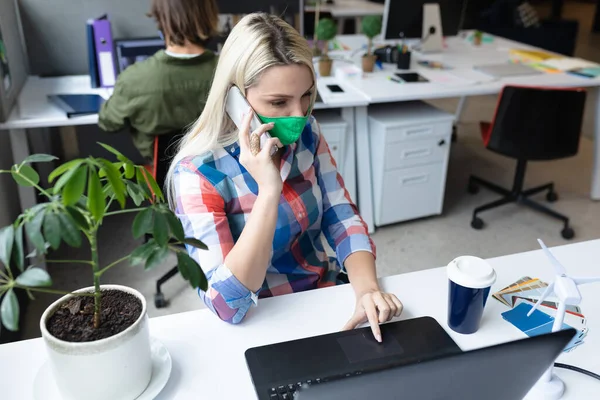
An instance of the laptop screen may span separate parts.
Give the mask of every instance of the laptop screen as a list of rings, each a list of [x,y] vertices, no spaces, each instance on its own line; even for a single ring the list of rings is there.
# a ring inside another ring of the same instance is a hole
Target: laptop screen
[[[165,48],[165,43],[162,39],[158,38],[142,38],[138,39],[116,40],[115,42],[117,65],[117,73],[119,74],[128,67],[133,64],[144,60],[155,54],[158,51]]]

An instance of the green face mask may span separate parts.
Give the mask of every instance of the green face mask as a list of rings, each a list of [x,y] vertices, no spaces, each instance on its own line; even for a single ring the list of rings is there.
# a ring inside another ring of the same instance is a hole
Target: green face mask
[[[265,124],[273,122],[274,126],[269,132],[271,136],[279,139],[284,146],[286,146],[296,142],[300,138],[311,112],[310,108],[307,115],[302,117],[291,116],[287,117],[268,117],[257,114],[260,120]]]

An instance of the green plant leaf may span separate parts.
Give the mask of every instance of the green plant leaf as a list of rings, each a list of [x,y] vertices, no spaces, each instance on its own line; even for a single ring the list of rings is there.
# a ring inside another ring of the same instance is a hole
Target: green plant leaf
[[[7,268],[11,266],[11,257],[13,248],[14,240],[15,233],[13,225],[8,225],[0,230],[0,260]]]
[[[59,166],[50,173],[48,177],[49,182],[51,183],[59,176],[72,169],[76,169],[85,161],[82,159],[75,159],[63,164]]]
[[[80,210],[76,207],[70,206],[66,206],[66,210],[78,226],[83,230],[88,230],[89,228],[89,224],[87,220]]]
[[[104,166],[107,176],[108,181],[114,192],[115,197],[121,206],[121,208],[125,208],[125,194],[126,188],[119,171],[113,164],[106,160],[100,159]]]
[[[88,189],[88,194],[87,207],[96,221],[100,221],[103,218],[106,206],[106,199],[103,192],[102,187],[99,176],[96,172],[95,168],[91,168],[89,172]]]
[[[131,179],[134,178],[135,174],[135,166],[132,164],[127,162],[123,164],[123,167],[125,172],[125,176],[127,179]]]
[[[117,159],[122,162],[126,163],[128,162],[132,164],[132,162],[120,152],[112,147],[103,143],[99,142],[97,142],[97,143],[111,153],[117,156]]]
[[[169,248],[166,246],[158,246],[149,256],[146,261],[145,270],[149,270],[161,264],[169,253]]]
[[[183,240],[183,243],[187,244],[200,249],[207,250],[208,248],[203,242],[199,240],[194,238],[188,237]]]
[[[127,181],[127,191],[129,195],[133,200],[136,206],[138,207],[144,202],[145,198],[145,194],[142,189],[140,189],[139,185],[136,184],[131,181]]]
[[[130,257],[130,261],[131,265],[145,264],[148,258],[155,250],[160,248],[154,239],[150,239],[149,241],[137,248],[131,253]]]
[[[60,230],[62,238],[69,246],[74,247],[80,247],[82,241],[81,237],[81,233],[74,222],[68,214],[57,214],[60,222]]]
[[[151,208],[146,208],[138,213],[134,219],[132,227],[132,232],[135,239],[139,238],[145,234],[151,232],[153,227],[154,210]]]
[[[139,186],[143,190],[146,199],[152,199],[152,194],[150,190],[149,186],[142,171],[146,168],[142,167],[138,167],[140,166],[136,167],[136,182],[137,182]]]
[[[52,155],[44,154],[36,154],[28,156],[25,160],[23,160],[22,164],[32,163],[41,162],[49,162],[55,160],[59,159],[58,158]]]
[[[25,222],[25,227],[26,233],[29,239],[36,249],[38,254],[44,254],[46,249],[45,241],[41,231],[44,218],[46,212],[45,208],[40,208],[34,215],[32,219]]]
[[[24,258],[23,235],[23,225],[19,225],[15,230],[14,241],[14,245],[12,254],[13,260],[13,265],[16,265],[18,269],[22,272],[24,268]]]
[[[208,283],[206,277],[203,272],[201,268],[195,260],[190,257],[187,253],[177,252],[178,265],[178,269],[185,280],[189,281],[193,288],[199,288],[205,291],[208,289]]]
[[[18,331],[19,313],[19,305],[17,297],[12,288],[5,293],[5,294],[0,305],[0,314],[3,325],[8,329],[12,331]]]
[[[55,250],[59,248],[61,240],[61,229],[60,222],[59,218],[56,213],[50,211],[45,214],[43,225],[43,234],[45,239],[50,243],[51,247]]]
[[[86,165],[81,166],[83,167],[78,168],[70,180],[66,184],[62,192],[63,203],[68,206],[76,203],[80,199],[84,192],[86,184],[87,176],[87,171],[88,169]]]
[[[162,201],[164,201],[164,197],[162,191],[153,176],[143,167],[138,167],[142,172],[145,178],[147,183],[150,187],[152,191],[157,198]]]
[[[180,220],[171,212],[167,211],[165,214],[169,225],[171,234],[178,240],[182,242],[185,238],[185,234]]]
[[[20,186],[29,187],[33,186],[39,183],[39,176],[37,172],[29,165],[26,164],[21,166],[14,165],[11,169],[11,174],[13,178]]]
[[[164,214],[155,211],[154,216],[154,223],[152,233],[154,237],[159,245],[164,246],[168,243],[169,237],[169,229],[167,219]]]
[[[57,181],[54,186],[54,194],[59,194],[62,190],[65,185],[70,181],[80,168],[80,165],[78,166],[70,169],[60,176],[60,177]]]
[[[51,278],[48,273],[44,270],[38,267],[33,267],[28,269],[16,278],[16,283],[23,286],[32,287],[44,287],[51,286],[52,282]]]

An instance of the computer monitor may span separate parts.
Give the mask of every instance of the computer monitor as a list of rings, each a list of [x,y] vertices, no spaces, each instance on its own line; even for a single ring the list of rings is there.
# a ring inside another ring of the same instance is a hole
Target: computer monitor
[[[436,1],[432,0],[386,0],[383,19],[382,32],[385,40],[406,39],[419,39],[422,37],[423,5],[431,3],[438,3],[440,8],[442,27],[444,36],[457,36],[461,17],[462,5],[462,0],[440,0]]]
[[[146,59],[153,55],[158,51],[165,48],[165,41],[157,37],[155,38],[145,38],[131,39],[115,40],[115,50],[117,66],[117,73],[119,74],[129,66],[135,63]]]

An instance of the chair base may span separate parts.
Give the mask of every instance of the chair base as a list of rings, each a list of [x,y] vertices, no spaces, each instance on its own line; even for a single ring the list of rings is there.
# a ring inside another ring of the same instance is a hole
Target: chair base
[[[154,296],[154,302],[156,308],[163,308],[168,305],[168,301],[164,297],[164,295],[161,290],[161,286],[169,280],[178,273],[178,268],[179,267],[175,266],[165,274],[157,280],[156,285],[156,292]]]
[[[558,196],[554,190],[554,184],[550,183],[526,190],[522,190],[518,188],[511,191],[501,187],[493,183],[472,175],[469,180],[468,188],[468,192],[474,194],[478,192],[480,186],[488,189],[503,196],[502,198],[476,208],[473,212],[473,218],[470,225],[475,229],[482,229],[484,225],[483,221],[477,215],[482,212],[490,210],[511,203],[519,203],[563,222],[564,226],[561,232],[563,239],[572,239],[574,236],[574,231],[569,225],[569,218],[539,203],[528,198],[531,196],[547,190],[546,200],[550,202],[558,201]]]

